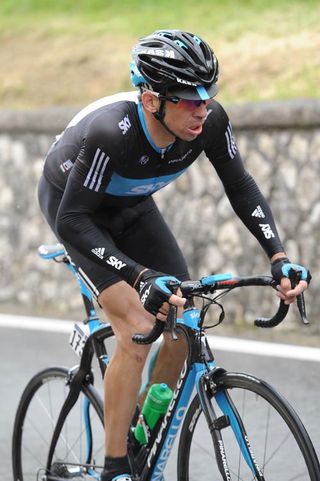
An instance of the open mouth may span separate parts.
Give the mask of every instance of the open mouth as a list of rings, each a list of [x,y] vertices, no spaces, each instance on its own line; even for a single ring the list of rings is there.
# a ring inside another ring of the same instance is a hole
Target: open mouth
[[[194,134],[195,135],[199,135],[202,131],[202,124],[198,124],[200,125],[194,126],[189,128],[188,130]]]

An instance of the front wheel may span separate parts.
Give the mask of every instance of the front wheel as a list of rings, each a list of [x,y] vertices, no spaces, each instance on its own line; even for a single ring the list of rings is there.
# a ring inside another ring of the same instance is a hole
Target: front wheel
[[[290,405],[268,384],[252,376],[234,373],[225,373],[216,380],[217,390],[214,395],[209,396],[212,416],[211,423],[211,434],[197,394],[193,400],[187,413],[181,432],[178,455],[178,481],[216,481],[220,480],[257,481],[320,481],[320,465],[311,441],[300,419]]]
[[[31,481],[75,478],[80,479],[93,479],[101,472],[104,462],[104,432],[102,407],[99,397],[91,384],[84,385],[77,401],[68,415],[61,431],[50,468],[46,471],[47,458],[53,432],[62,406],[69,391],[69,371],[62,367],[53,367],[44,370],[35,375],[26,386],[19,404],[15,420],[12,445],[13,475],[14,481]]]

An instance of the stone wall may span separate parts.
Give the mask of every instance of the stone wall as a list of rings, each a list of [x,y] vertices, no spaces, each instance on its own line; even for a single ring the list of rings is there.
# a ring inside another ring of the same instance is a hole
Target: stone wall
[[[0,227],[1,231],[0,244],[0,311],[8,310],[28,313],[67,316],[80,311],[81,302],[76,283],[66,269],[51,262],[40,260],[37,255],[37,245],[56,241],[42,218],[37,204],[36,187],[42,168],[44,156],[55,135],[61,131],[77,109],[53,108],[55,109],[24,112],[0,111]],[[316,330],[320,303],[319,290],[320,210],[319,172],[320,132],[320,100],[300,100],[288,102],[273,102],[231,106],[227,110],[233,124],[235,137],[246,165],[270,203],[282,238],[291,258],[311,266],[313,281],[306,297],[309,313]],[[193,166],[175,182],[156,194],[156,199],[187,257],[192,275],[196,277],[215,272],[231,272],[235,274],[269,274],[268,260],[259,245],[234,214],[210,163],[204,158],[200,158]],[[224,304],[232,320],[252,319],[255,315],[267,315],[275,306],[274,295],[258,288],[230,294]],[[298,322],[296,314],[292,313],[289,324]]]

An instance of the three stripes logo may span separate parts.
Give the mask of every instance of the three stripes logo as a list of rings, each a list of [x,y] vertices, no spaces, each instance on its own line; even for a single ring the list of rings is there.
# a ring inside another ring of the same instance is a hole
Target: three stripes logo
[[[251,216],[254,217],[261,218],[265,218],[265,215],[260,205],[259,204],[253,212],[252,212]]]
[[[232,134],[232,127],[230,121],[229,121],[227,129],[225,133],[225,138],[226,136],[228,150],[230,158],[233,159],[237,151],[237,146],[235,142],[235,140]]]
[[[109,161],[110,157],[104,152],[99,148],[98,148],[95,153],[93,161],[90,169],[83,185],[91,190],[98,192],[102,182],[104,172]]]
[[[101,259],[103,259],[104,251],[105,253],[105,248],[95,248],[91,250],[91,252]]]

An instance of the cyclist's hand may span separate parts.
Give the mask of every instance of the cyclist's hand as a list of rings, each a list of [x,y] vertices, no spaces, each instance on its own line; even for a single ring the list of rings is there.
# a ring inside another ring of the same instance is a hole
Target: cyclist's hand
[[[309,269],[300,265],[291,263],[289,259],[284,257],[275,260],[271,265],[271,273],[274,279],[280,283],[277,287],[277,296],[284,300],[286,305],[294,302],[297,295],[301,294],[305,290],[306,290],[312,278]],[[293,288],[291,281],[295,274],[298,276],[299,280]]]
[[[169,308],[169,303],[179,307],[185,305],[186,299],[179,296],[179,291],[175,294],[168,288],[168,284],[170,281],[176,283],[176,287],[180,286],[180,282],[175,276],[168,276],[156,271],[146,270],[141,275],[135,287],[139,295],[141,302],[146,310],[156,316],[160,320],[165,321]]]

